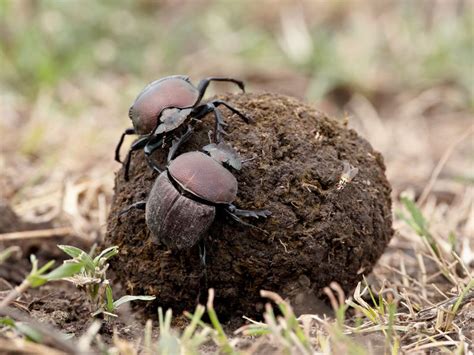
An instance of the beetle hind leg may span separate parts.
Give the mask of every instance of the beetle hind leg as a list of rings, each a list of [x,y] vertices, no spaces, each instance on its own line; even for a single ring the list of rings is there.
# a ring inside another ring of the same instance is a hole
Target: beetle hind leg
[[[207,77],[209,78],[202,79],[199,83],[197,87],[199,94],[198,98],[196,102],[199,103],[204,95],[207,89],[207,88],[212,81],[226,82],[230,82],[235,84],[243,91],[241,92],[245,92],[245,86],[243,82],[243,81],[231,78],[217,77]]]
[[[263,230],[253,225],[242,220],[240,217],[249,217],[260,218],[258,217],[266,218],[271,215],[271,211],[267,210],[247,210],[237,209],[234,205],[230,204],[224,209],[230,217],[237,222],[243,225],[263,231]]]
[[[272,214],[271,211],[265,209],[251,210],[244,210],[236,208],[234,205],[231,204],[225,209],[236,216],[260,218],[260,217],[265,218],[269,217]]]

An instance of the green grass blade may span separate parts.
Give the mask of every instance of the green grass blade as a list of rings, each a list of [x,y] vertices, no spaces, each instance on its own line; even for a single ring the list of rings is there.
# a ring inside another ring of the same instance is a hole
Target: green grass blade
[[[107,285],[105,289],[106,295],[106,310],[109,312],[114,312],[116,307],[113,299],[113,295],[112,288],[111,289],[110,285]]]
[[[97,265],[100,260],[100,259],[104,258],[105,260],[106,261],[112,257],[118,254],[118,246],[113,246],[103,250],[100,254],[93,259],[94,264]]]
[[[64,263],[64,264],[60,266],[44,276],[48,282],[49,281],[58,280],[63,278],[70,277],[71,277],[77,274],[81,271],[83,267],[83,263]]]

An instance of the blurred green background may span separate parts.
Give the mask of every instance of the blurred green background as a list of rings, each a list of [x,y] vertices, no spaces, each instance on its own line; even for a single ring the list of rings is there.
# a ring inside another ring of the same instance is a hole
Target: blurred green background
[[[176,72],[217,73],[236,73],[257,84],[263,79],[276,81],[282,74],[306,81],[295,93],[313,99],[319,99],[341,86],[371,94],[381,90],[390,92],[442,84],[455,85],[466,92],[466,101],[473,97],[472,63],[473,57],[473,22],[472,1],[329,1],[175,1],[119,0],[91,1],[26,0],[15,1],[1,0],[0,10],[2,14],[1,40],[2,86],[32,97],[45,87],[53,87],[64,81],[80,81],[88,77],[106,79],[110,76],[120,76],[138,84]]]
[[[408,162],[429,162],[415,177],[424,180],[445,147],[442,142],[448,141],[471,125],[474,102],[474,29],[473,1],[414,1],[410,0],[390,1],[349,0],[327,1],[222,1],[76,0],[0,0],[0,80],[1,104],[2,192],[5,197],[12,197],[25,185],[33,186],[56,175],[62,180],[67,174],[109,176],[119,167],[112,160],[114,146],[120,134],[129,124],[127,116],[128,107],[139,92],[148,82],[170,74],[189,74],[195,83],[204,76],[225,75],[245,80],[249,91],[274,91],[303,98],[335,117],[354,115],[354,126],[386,155],[393,179],[397,182],[397,169]],[[213,86],[214,93],[234,89],[227,86]]]

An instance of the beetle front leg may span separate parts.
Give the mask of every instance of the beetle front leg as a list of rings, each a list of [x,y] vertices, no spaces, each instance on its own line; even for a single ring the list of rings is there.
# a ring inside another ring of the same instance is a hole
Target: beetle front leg
[[[220,140],[220,135],[222,134],[226,135],[227,134],[222,127],[228,126],[227,125],[224,120],[220,111],[214,106],[212,102],[211,103],[207,103],[197,107],[193,111],[190,115],[196,120],[200,120],[204,117],[211,112],[215,115],[215,120],[214,143],[218,143]]]
[[[151,138],[145,146],[144,149],[145,156],[147,160],[148,165],[155,171],[159,173],[163,171],[150,156],[159,148],[164,145],[165,141],[165,137],[161,136],[153,136],[155,137]]]
[[[173,159],[180,146],[188,140],[194,131],[190,124],[189,126],[188,124],[187,131],[178,139],[173,141],[172,145],[169,151],[167,159],[168,163]]]
[[[136,134],[136,132],[134,128],[128,128],[123,132],[117,145],[115,149],[115,161],[122,163],[121,159],[120,158],[120,150],[124,140],[125,136],[128,135]]]
[[[129,173],[131,161],[132,152],[141,149],[145,147],[150,139],[149,136],[145,136],[136,140],[131,146],[128,153],[124,163],[124,177],[125,181],[129,181]]]

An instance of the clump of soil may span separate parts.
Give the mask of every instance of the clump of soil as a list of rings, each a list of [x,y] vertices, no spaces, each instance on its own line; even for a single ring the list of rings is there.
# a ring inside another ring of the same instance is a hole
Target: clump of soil
[[[150,170],[141,151],[133,155],[130,182],[124,182],[122,169],[116,174],[115,195],[108,223],[107,245],[119,245],[120,254],[111,261],[111,265],[129,294],[153,294],[158,298],[154,306],[172,307],[176,314],[183,310],[193,310],[197,302],[205,300],[208,287],[216,290],[215,306],[222,317],[243,314],[254,316],[261,312],[263,303],[259,295],[260,289],[272,290],[300,305],[301,312],[311,311],[313,300],[316,305],[324,287],[336,280],[347,293],[370,271],[384,250],[392,235],[390,187],[384,174],[385,168],[382,156],[354,132],[309,106],[293,98],[272,94],[245,94],[220,97],[253,117],[253,122],[247,125],[226,110],[221,109],[228,124],[226,140],[235,147],[246,161],[241,171],[234,172],[239,184],[238,197],[234,204],[243,209],[269,209],[273,214],[268,220],[247,220],[259,228],[251,228],[239,224],[222,214],[218,214],[205,238],[207,267],[205,271],[200,263],[198,246],[182,251],[172,251],[155,241],[146,226],[144,212],[133,211],[118,219],[118,213],[134,202],[145,199],[158,175]],[[205,117],[181,152],[197,150],[209,143],[208,133],[213,127],[213,116]],[[341,190],[337,189],[343,168],[343,160],[360,169],[357,176]],[[154,158],[164,165],[167,151],[159,151]]]

